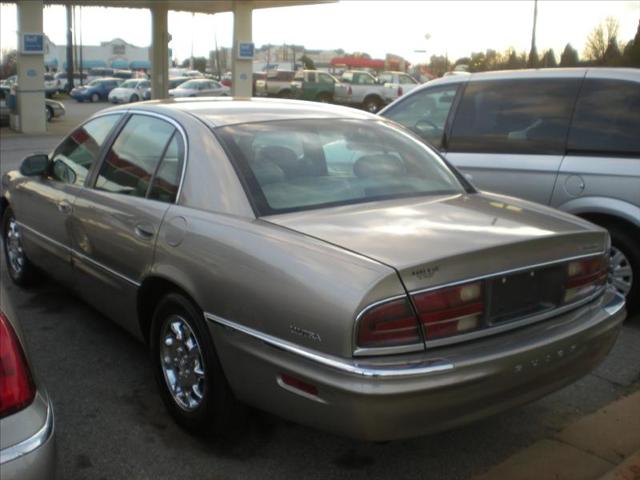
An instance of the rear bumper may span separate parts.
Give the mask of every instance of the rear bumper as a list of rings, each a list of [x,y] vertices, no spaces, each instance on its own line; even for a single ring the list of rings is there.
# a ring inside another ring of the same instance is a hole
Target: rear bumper
[[[350,437],[372,441],[405,438],[448,429],[536,399],[573,382],[588,373],[601,362],[614,344],[625,316],[624,298],[609,292],[603,297],[574,311],[534,325],[489,338],[410,355],[352,361],[317,354],[289,343],[266,336],[261,338],[241,327],[208,314],[219,356],[231,387],[239,399],[288,419]],[[305,394],[284,384],[281,377],[284,372],[317,386],[318,395]]]
[[[25,415],[30,419],[39,416],[32,411],[36,409],[44,411],[44,422],[36,431],[20,442],[0,450],[0,468],[2,480],[38,480],[55,478],[56,472],[56,450],[54,417],[52,405],[46,396],[37,395],[33,405],[22,412],[15,414],[15,416]],[[29,421],[25,420],[17,423],[23,426],[29,425]],[[5,424],[2,428],[11,428]]]

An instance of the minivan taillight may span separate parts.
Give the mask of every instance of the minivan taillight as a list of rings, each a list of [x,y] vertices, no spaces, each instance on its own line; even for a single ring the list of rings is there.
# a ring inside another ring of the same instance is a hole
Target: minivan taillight
[[[480,281],[416,294],[412,296],[418,314],[419,320],[423,327],[426,340],[432,340],[469,332],[481,327],[481,320],[484,312],[483,285]]]
[[[23,350],[14,330],[5,315],[0,311],[0,418],[20,410],[31,404],[35,396],[35,386]]]
[[[397,96],[400,97],[403,95],[403,90],[401,86],[399,86],[397,90]]]
[[[572,261],[567,264],[567,278],[565,287],[564,304],[571,303],[587,297],[606,284],[608,273],[608,257],[605,255],[581,260]]]
[[[408,298],[400,298],[373,307],[365,311],[359,320],[357,336],[357,346],[368,348],[398,346],[416,343],[421,343],[418,323]]]
[[[348,92],[347,92],[349,96],[352,96],[352,88],[350,85],[348,88]]]

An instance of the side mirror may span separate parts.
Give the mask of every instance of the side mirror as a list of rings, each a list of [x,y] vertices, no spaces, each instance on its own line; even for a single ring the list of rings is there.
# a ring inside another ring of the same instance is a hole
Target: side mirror
[[[48,155],[44,154],[35,154],[29,156],[24,159],[20,167],[20,173],[25,176],[41,176],[46,174],[49,170],[50,164]]]

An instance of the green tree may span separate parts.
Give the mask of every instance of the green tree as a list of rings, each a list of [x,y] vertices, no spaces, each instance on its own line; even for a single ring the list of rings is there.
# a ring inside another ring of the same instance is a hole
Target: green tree
[[[550,49],[545,52],[541,61],[541,66],[544,68],[553,68],[558,66],[553,49]]]
[[[434,76],[439,77],[443,75],[449,70],[449,61],[445,56],[441,55],[432,55],[430,58],[430,62],[428,66],[429,69]]]
[[[570,43],[567,43],[561,55],[560,62],[560,66],[565,67],[573,67],[577,66],[579,62],[579,58],[577,50],[572,47]]]
[[[537,68],[540,66],[540,62],[538,54],[537,49],[534,44],[534,46],[530,50],[527,62],[527,67],[530,68]]]
[[[206,71],[207,59],[204,57],[194,57],[193,60],[193,66],[194,70],[201,71],[199,72],[203,73]],[[190,64],[190,59],[186,59],[182,62],[181,67],[184,68],[189,68]]]
[[[313,60],[306,55],[302,55],[299,60],[303,65],[305,70],[315,70],[316,68],[314,63]]]
[[[622,54],[619,47],[618,42],[616,37],[613,37],[610,41],[605,52],[605,61],[606,65],[616,66],[622,64]]]
[[[473,52],[471,56],[469,63],[469,72],[475,72],[486,71],[486,57],[484,52]]]
[[[639,20],[637,29],[636,34],[632,42],[631,46],[627,45],[628,48],[625,48],[625,64],[629,66],[640,67],[640,20]]]

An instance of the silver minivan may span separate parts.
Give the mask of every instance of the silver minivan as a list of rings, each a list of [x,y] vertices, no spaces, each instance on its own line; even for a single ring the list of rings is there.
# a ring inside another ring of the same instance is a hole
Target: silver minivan
[[[607,228],[612,236],[611,281],[627,298],[628,310],[633,311],[640,307],[640,68],[573,68],[490,72],[459,76],[449,76],[429,82],[386,107],[380,114],[407,127],[438,148],[448,160],[466,174],[481,189],[520,197],[551,206],[582,217]]]

